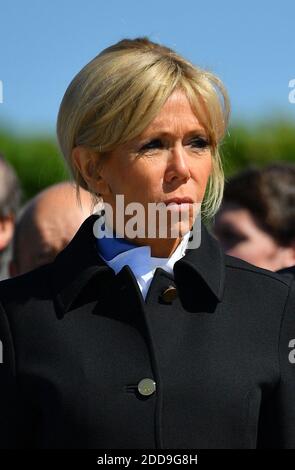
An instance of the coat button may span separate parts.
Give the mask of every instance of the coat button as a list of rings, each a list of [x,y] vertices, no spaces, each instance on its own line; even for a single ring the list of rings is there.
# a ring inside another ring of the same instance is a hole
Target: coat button
[[[146,396],[152,395],[155,391],[156,389],[156,385],[155,381],[149,378],[145,378],[139,381],[138,386],[137,386],[140,394]]]
[[[161,300],[165,302],[166,303],[171,303],[177,296],[177,291],[175,287],[171,285],[163,291],[161,295]]]

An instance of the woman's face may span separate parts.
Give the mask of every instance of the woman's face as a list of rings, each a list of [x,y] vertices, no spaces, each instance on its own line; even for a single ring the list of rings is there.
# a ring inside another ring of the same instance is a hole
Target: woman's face
[[[119,147],[108,155],[100,174],[104,182],[103,199],[113,207],[115,213],[116,195],[124,195],[124,205],[135,202],[140,203],[147,211],[148,203],[165,202],[173,198],[186,198],[193,203],[202,203],[207,183],[212,167],[211,151],[205,130],[202,126],[193,112],[186,96],[182,91],[175,91],[169,98],[157,116],[139,137]],[[192,209],[192,205],[183,205],[173,206],[174,210],[189,210],[190,223],[192,227],[196,213]]]
[[[252,264],[262,268],[274,271],[291,266],[295,264],[294,247],[283,247],[277,244],[276,240],[260,227],[250,212],[245,208],[235,205],[224,204],[222,208],[217,214],[214,227],[214,232],[227,254],[244,260]]]
[[[122,230],[116,228],[117,215],[122,221],[122,211],[126,230],[128,220],[134,218],[134,211],[127,214],[126,209],[130,204],[135,203],[144,211],[144,224],[145,236],[137,235],[135,239],[124,232],[125,238],[133,238],[134,242],[140,245],[147,244],[151,246],[153,256],[167,257],[173,252],[183,235],[191,229],[203,199],[208,179],[212,169],[212,161],[211,150],[206,132],[194,113],[186,96],[182,91],[177,90],[168,99],[156,117],[140,136],[118,147],[104,157],[101,167],[97,169],[97,155],[82,147],[76,147],[73,151],[73,158],[92,190],[101,194],[105,205],[112,208],[114,216],[111,224],[122,236]],[[166,212],[167,228],[167,236],[162,236],[158,230],[163,226],[156,222],[156,236],[152,237],[147,232],[155,222],[150,215],[149,210],[151,203],[161,203]],[[118,205],[118,196],[123,197],[123,208]],[[168,206],[169,200],[178,198],[177,203]],[[88,163],[92,159],[91,169],[96,167],[96,172],[91,171]],[[175,223],[175,215],[179,218]]]

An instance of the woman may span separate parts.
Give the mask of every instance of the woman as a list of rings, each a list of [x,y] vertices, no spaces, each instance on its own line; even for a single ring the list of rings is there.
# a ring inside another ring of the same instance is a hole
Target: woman
[[[1,443],[2,447],[51,448],[224,448],[295,447],[295,370],[290,342],[295,336],[295,297],[293,284],[279,276],[223,254],[218,243],[201,223],[201,232],[193,229],[200,216],[199,203],[205,218],[217,211],[222,196],[223,180],[218,146],[225,132],[228,118],[228,99],[222,84],[213,74],[195,67],[170,49],[141,38],[122,41],[105,50],[82,69],[68,87],[60,107],[57,129],[60,146],[79,186],[89,189],[107,210],[87,219],[71,242],[57,257],[53,263],[1,284],[1,338],[3,345],[3,363],[0,370]],[[168,211],[167,224],[150,216],[149,204],[157,203]],[[138,208],[137,228],[132,230],[132,206],[135,202]],[[190,232],[201,243],[191,247]],[[156,236],[149,236],[150,225],[154,225]],[[116,199],[122,196],[124,200],[121,207]],[[161,235],[165,227],[168,236]]]
[[[225,187],[222,206],[215,217],[214,232],[227,254],[240,258],[250,263],[262,268],[276,271],[294,266],[295,262],[295,164],[279,162],[260,168],[251,167],[234,176],[228,181]]]

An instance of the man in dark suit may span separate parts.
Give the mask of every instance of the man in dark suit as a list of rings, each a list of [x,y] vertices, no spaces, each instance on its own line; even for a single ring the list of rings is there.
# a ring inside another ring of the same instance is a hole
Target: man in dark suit
[[[174,264],[174,276],[157,267],[145,301],[132,270],[126,264],[117,275],[98,255],[93,229],[97,216],[91,216],[84,223],[72,241],[57,257],[53,263],[0,284],[0,336],[3,347],[3,362],[0,366],[0,447],[5,448],[243,448],[295,448],[295,367],[291,343],[295,336],[295,293],[293,283],[283,277],[223,254],[217,242],[202,225],[202,241],[199,248],[189,250]]]
[[[19,208],[21,197],[21,192],[20,183],[14,169],[10,165],[0,153],[0,280],[7,279],[9,276],[9,262],[11,258],[11,243],[14,233],[16,216]]]
[[[12,255],[10,265],[10,273],[11,277],[23,274],[45,264],[47,264],[54,260],[58,252],[62,250],[69,242],[73,237],[82,223],[90,214],[93,205],[91,195],[86,190],[80,190],[81,206],[78,205],[75,186],[70,181],[65,181],[48,187],[29,200],[21,210],[17,220],[14,233]]]
[[[293,278],[295,277],[295,266],[290,266],[292,267],[285,268],[277,271],[277,273],[281,274],[286,275]]]

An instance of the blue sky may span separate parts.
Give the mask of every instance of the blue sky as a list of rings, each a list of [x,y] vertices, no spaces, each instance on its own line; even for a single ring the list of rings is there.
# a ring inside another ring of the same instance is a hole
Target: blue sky
[[[288,103],[289,81],[295,78],[294,40],[295,20],[295,2],[290,0],[276,2],[269,0],[225,1],[162,0],[137,1],[61,0],[0,0],[0,79],[3,85],[3,101],[0,105],[0,123],[7,123],[15,132],[54,131],[59,104],[70,81],[81,68],[104,48],[124,37],[133,37],[147,35],[152,39],[174,48],[193,62],[217,73],[226,85],[232,102],[232,121],[243,118],[249,121],[260,119],[274,119],[281,116],[288,116],[295,121],[295,104]]]

